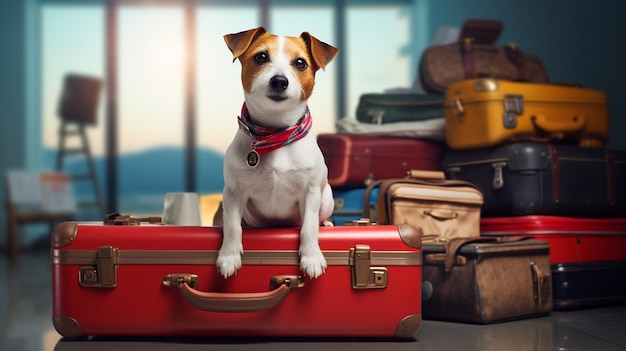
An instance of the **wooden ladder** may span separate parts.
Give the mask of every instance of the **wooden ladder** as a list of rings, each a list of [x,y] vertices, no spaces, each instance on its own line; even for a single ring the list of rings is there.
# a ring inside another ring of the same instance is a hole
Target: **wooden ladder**
[[[104,216],[105,211],[102,194],[100,188],[97,174],[90,149],[87,135],[84,123],[70,121],[63,119],[59,133],[59,146],[57,155],[56,166],[57,173],[63,171],[66,156],[75,155],[82,155],[87,167],[87,171],[83,173],[69,173],[72,182],[90,182],[93,192],[93,199],[88,201],[82,200],[77,202],[78,209],[85,208],[97,208],[100,217]],[[68,147],[65,140],[71,137],[78,137],[80,140],[80,146],[72,147]]]

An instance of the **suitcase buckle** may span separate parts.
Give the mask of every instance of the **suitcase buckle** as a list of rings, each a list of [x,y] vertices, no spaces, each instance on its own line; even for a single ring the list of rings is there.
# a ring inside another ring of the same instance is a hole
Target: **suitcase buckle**
[[[385,113],[385,110],[373,109],[375,110],[369,110],[368,109],[367,114],[372,117],[372,122],[370,123],[377,125],[381,125],[383,120],[383,117]]]
[[[119,260],[119,250],[110,246],[102,246],[98,248],[96,256],[96,266],[85,266],[80,268],[79,273],[79,285],[86,287],[97,287],[114,288],[117,284],[117,271]]]
[[[504,96],[503,101],[504,112],[503,115],[503,124],[506,129],[511,129],[516,128],[517,124],[517,116],[523,114],[523,95],[515,95],[509,94]]]
[[[357,244],[356,247],[350,249],[349,265],[351,270],[351,275],[352,287],[355,289],[363,289],[386,288],[388,284],[388,272],[386,267],[371,267],[371,250],[369,245],[365,245]]]
[[[494,169],[494,174],[492,182],[492,185],[493,189],[499,189],[503,188],[504,184],[503,172],[503,168],[507,166],[507,162],[498,162],[491,165]]]

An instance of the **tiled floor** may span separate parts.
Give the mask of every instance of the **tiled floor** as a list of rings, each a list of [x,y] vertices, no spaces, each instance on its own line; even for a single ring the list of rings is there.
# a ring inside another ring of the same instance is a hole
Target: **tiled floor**
[[[324,350],[429,350],[604,350],[626,350],[626,305],[561,312],[553,312],[550,316],[485,326],[429,321],[424,321],[414,341],[373,340],[267,339],[120,339],[99,339],[87,341],[64,341],[53,328],[51,321],[51,283],[48,250],[40,249],[23,254],[15,264],[11,264],[4,255],[0,253],[0,351],[79,350],[148,350],[152,351],[169,350]]]

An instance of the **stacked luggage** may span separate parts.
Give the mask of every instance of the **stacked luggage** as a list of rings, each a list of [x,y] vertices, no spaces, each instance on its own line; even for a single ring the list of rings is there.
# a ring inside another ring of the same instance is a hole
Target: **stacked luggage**
[[[339,134],[322,134],[318,139],[329,169],[329,177],[335,196],[334,224],[409,224],[422,231],[423,266],[422,309],[423,318],[484,324],[548,314],[553,309],[568,309],[626,300],[626,152],[605,148],[609,136],[608,103],[604,92],[572,84],[550,84],[545,67],[538,56],[523,51],[516,45],[495,45],[503,24],[497,21],[470,20],[465,22],[456,43],[428,47],[420,62],[420,80],[427,94],[363,94],[357,110],[357,120],[368,127],[344,129],[348,122],[339,121]],[[439,100],[444,117],[443,137],[436,141],[430,128],[437,117],[431,102]],[[400,133],[399,125],[415,120],[425,126],[426,132]],[[394,108],[409,105],[414,110],[400,115]],[[474,197],[471,187],[481,196]]]
[[[626,152],[606,148],[609,134],[609,111],[606,96],[602,91],[578,86],[491,78],[474,78],[450,83],[445,94],[446,141],[451,150],[444,156],[443,167],[447,177],[471,182],[483,192],[484,200],[481,215],[481,236],[514,237],[528,236],[550,243],[550,256],[554,309],[568,309],[626,300]]]

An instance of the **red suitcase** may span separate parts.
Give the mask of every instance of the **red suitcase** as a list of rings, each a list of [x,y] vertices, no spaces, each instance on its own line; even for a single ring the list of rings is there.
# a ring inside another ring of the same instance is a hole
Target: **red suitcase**
[[[206,336],[321,336],[330,337],[389,337],[412,338],[421,325],[421,234],[411,226],[344,226],[320,228],[319,242],[328,264],[325,273],[317,279],[302,278],[298,266],[299,231],[294,228],[266,229],[244,229],[243,240],[244,249],[243,266],[234,277],[223,279],[215,268],[216,255],[221,243],[221,228],[153,225],[119,226],[70,222],[63,222],[52,232],[53,323],[57,331],[64,337],[99,336],[201,335]]]
[[[530,236],[536,239],[548,242],[550,246],[550,260],[552,273],[553,301],[554,309],[568,309],[626,301],[626,218],[580,218],[549,216],[522,216],[518,217],[497,217],[481,219],[481,236],[503,235],[520,236]]]
[[[409,170],[441,170],[442,159],[447,147],[444,142],[399,137],[341,134],[319,134],[317,140],[328,167],[328,182],[335,188],[360,188],[364,187],[374,180],[392,178],[403,178]]]

